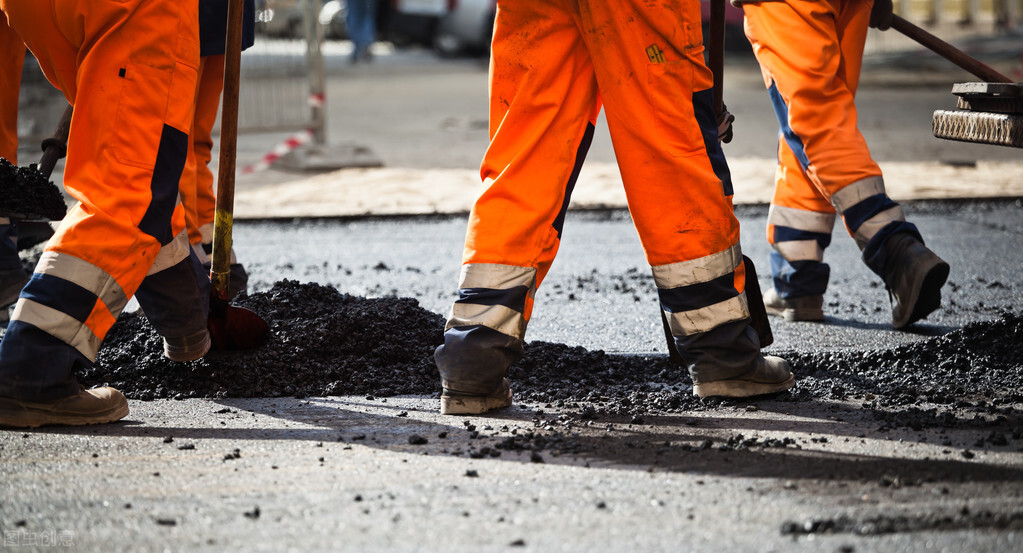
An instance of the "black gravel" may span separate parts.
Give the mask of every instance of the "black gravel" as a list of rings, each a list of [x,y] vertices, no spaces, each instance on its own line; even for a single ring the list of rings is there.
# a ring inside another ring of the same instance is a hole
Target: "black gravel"
[[[203,397],[254,397],[356,395],[427,395],[439,393],[439,380],[431,354],[442,341],[443,317],[421,308],[415,299],[394,297],[371,299],[343,294],[331,287],[285,280],[265,292],[238,298],[234,304],[254,310],[271,324],[271,336],[266,346],[251,352],[212,355],[191,363],[173,363],[162,356],[162,341],[141,314],[123,314],[106,338],[95,367],[80,377],[87,385],[110,384],[136,399]],[[942,336],[894,349],[859,352],[798,351],[775,352],[790,360],[798,377],[794,390],[774,396],[776,400],[796,402],[827,400],[858,401],[885,425],[919,428],[1005,422],[1007,417],[1018,417],[1017,406],[1023,403],[1023,317],[1007,313],[995,321],[971,324]],[[525,358],[509,371],[517,401],[578,411],[581,420],[608,415],[639,415],[703,410],[754,402],[695,398],[687,372],[669,361],[666,355],[614,355],[556,343],[532,342],[527,345]]]
[[[0,157],[0,215],[24,219],[36,219],[61,220],[66,213],[66,207],[61,190],[37,169],[35,164],[25,167],[13,165],[7,159]]]

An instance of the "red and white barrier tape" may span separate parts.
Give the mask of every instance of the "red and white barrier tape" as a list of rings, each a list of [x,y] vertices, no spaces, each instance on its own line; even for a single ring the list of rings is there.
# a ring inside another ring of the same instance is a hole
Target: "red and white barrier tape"
[[[313,130],[307,129],[290,136],[265,155],[257,162],[241,169],[241,174],[249,174],[269,168],[271,165],[281,157],[312,140],[313,136]]]

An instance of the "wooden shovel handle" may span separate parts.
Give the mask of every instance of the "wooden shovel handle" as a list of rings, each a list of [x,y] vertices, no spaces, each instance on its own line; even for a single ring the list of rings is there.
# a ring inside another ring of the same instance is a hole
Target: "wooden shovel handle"
[[[921,28],[897,15],[893,15],[891,27],[945,58],[965,70],[986,82],[1013,83],[1011,79]]]
[[[232,244],[233,211],[236,164],[237,128],[239,104],[239,87],[240,65],[244,4],[244,0],[230,0],[228,8],[228,24],[226,40],[223,97],[221,120],[220,149],[215,214],[213,247],[211,265],[211,281],[213,295],[223,301],[227,300],[230,271],[230,255]]]

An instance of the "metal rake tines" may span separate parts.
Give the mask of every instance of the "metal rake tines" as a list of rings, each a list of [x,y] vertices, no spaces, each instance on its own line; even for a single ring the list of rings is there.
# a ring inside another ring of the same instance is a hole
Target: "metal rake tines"
[[[933,115],[932,130],[935,137],[946,139],[1018,147],[1023,148],[1023,115],[980,112],[936,110]]]

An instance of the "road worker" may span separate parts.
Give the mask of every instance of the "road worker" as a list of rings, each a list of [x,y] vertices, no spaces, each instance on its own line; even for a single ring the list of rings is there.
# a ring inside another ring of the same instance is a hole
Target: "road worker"
[[[522,357],[524,338],[536,291],[555,259],[572,190],[594,131],[593,123],[603,104],[632,214],[679,352],[686,361],[697,396],[750,396],[787,390],[795,383],[786,360],[763,356],[750,320],[738,222],[732,211],[730,173],[719,145],[712,103],[712,76],[704,63],[698,0],[670,0],[659,3],[611,0],[554,0],[542,2],[498,2],[490,71],[490,145],[481,164],[483,190],[470,213],[458,294],[447,320],[443,343],[434,353],[442,381],[441,413],[476,414],[510,405],[512,398],[506,369]]]
[[[829,280],[829,266],[823,262],[823,252],[830,243],[837,212],[861,251],[865,265],[882,278],[893,299],[892,325],[899,330],[927,316],[940,306],[940,291],[949,274],[949,265],[927,248],[916,226],[906,220],[901,207],[887,195],[881,170],[872,158],[858,127],[854,99],[860,75],[864,45],[869,24],[885,30],[891,23],[892,1],[814,0],[754,1],[732,0],[745,11],[745,30],[759,62],[781,127],[775,190],[768,217],[768,241],[772,246],[771,265],[774,287],[763,295],[768,312],[791,321],[824,320],[823,299]]]
[[[17,165],[18,137],[17,133],[18,103],[22,70],[26,52],[25,46],[21,39],[7,23],[6,16],[0,11],[0,157],[6,158],[10,163]],[[28,281],[28,275],[23,268],[18,252],[17,241],[17,226],[8,218],[0,216],[0,311],[0,321],[6,321],[8,307],[16,301],[20,291]]]
[[[85,424],[115,421],[128,414],[125,396],[110,387],[83,390],[73,376],[76,370],[93,364],[103,338],[133,293],[165,343],[165,354],[176,361],[199,358],[211,347],[206,318],[209,302],[209,279],[189,247],[182,209],[178,201],[178,186],[188,149],[199,61],[197,2],[126,0],[119,2],[68,1],[55,11],[51,3],[32,0],[0,0],[0,6],[11,25],[35,56],[48,80],[62,92],[74,109],[64,173],[64,188],[81,203],[71,209],[47,244],[30,282],[22,291],[0,348],[0,426],[32,427],[47,424]]]

